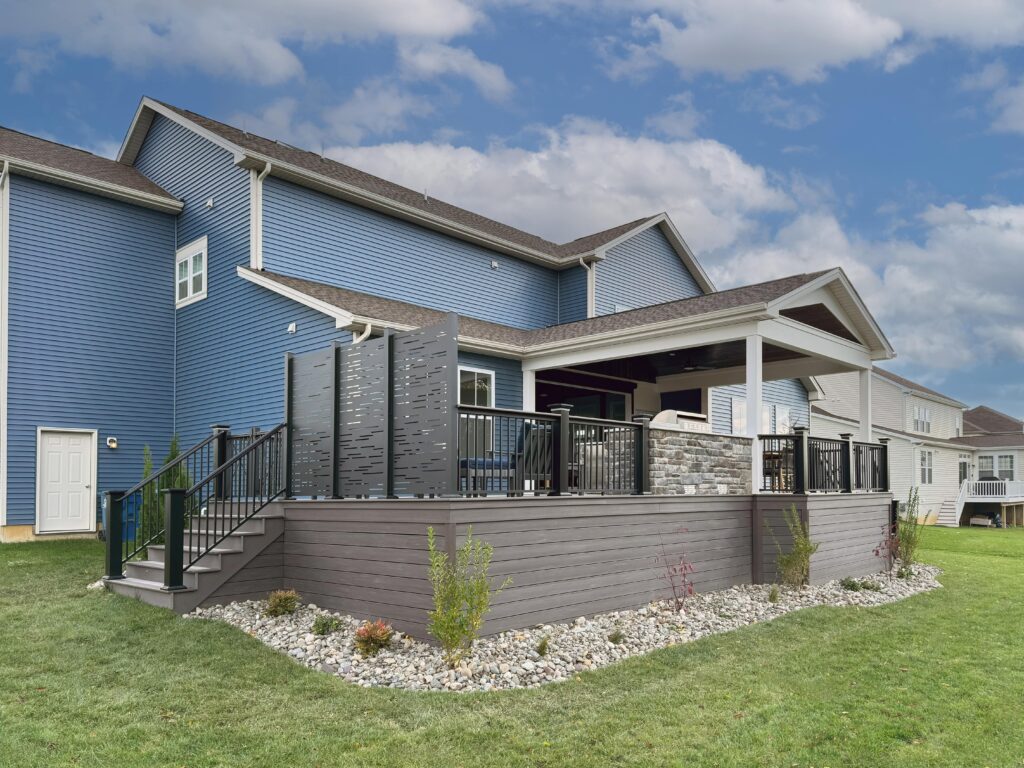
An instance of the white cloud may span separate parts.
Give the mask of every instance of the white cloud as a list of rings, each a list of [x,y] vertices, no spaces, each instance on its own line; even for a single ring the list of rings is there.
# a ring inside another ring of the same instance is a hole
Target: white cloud
[[[163,2],[159,0],[80,0],[37,0],[6,5],[0,37],[12,38],[24,46],[49,46],[65,53],[105,58],[128,71],[159,66],[197,69],[218,76],[230,76],[264,84],[280,83],[303,74],[303,66],[293,47],[376,39],[380,37],[445,39],[470,31],[482,16],[468,0],[236,0],[213,2]]]
[[[969,92],[990,92],[988,107],[993,116],[991,127],[996,132],[1024,133],[1024,78],[1012,79],[1003,61],[993,61],[978,71],[967,74],[960,79],[960,89]]]
[[[531,149],[494,144],[482,150],[439,143],[396,143],[355,148],[341,147],[328,150],[329,155],[360,168],[554,240],[562,241],[668,209],[686,234],[689,242],[699,249],[724,248],[757,227],[757,216],[763,212],[790,210],[793,204],[787,193],[772,184],[764,169],[746,163],[737,153],[719,142],[708,140],[670,141],[626,136],[607,124],[572,118],[556,128],[543,129],[539,146]]]
[[[685,139],[692,138],[696,135],[699,125],[704,121],[704,115],[696,108],[692,93],[684,92],[668,98],[669,106],[663,111],[647,118],[645,124],[648,129],[674,139]]]
[[[674,65],[686,76],[708,72],[735,79],[757,71],[777,72],[796,82],[821,81],[830,69],[842,67],[854,61],[877,59],[888,72],[905,66],[930,49],[936,41],[947,41],[978,51],[1024,44],[1024,5],[1016,0],[934,0],[925,3],[920,0],[608,0],[592,4],[591,11],[609,7],[636,14],[633,39],[620,43],[621,54],[608,67],[613,76],[640,75],[661,60]],[[580,6],[579,0],[567,2],[573,8]]]
[[[766,87],[746,91],[741,95],[740,106],[742,110],[760,113],[767,124],[789,130],[800,130],[820,120],[822,111],[815,105],[798,102],[779,93],[777,84],[770,82]]]
[[[485,98],[498,102],[508,99],[514,91],[514,86],[500,66],[480,60],[473,51],[463,47],[454,47],[436,42],[422,43],[404,43],[399,46],[399,68],[404,78],[415,80],[432,80],[442,76],[451,75],[468,79],[473,83]]]
[[[989,63],[981,69],[963,76],[960,80],[960,89],[966,91],[991,91],[1003,86],[1009,81],[1009,73],[1004,63],[1000,61],[995,61]]]

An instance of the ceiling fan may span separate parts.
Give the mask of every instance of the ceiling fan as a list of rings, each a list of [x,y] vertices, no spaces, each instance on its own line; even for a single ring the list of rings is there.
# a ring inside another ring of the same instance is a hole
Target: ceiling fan
[[[691,372],[698,372],[714,370],[714,366],[708,365],[703,365],[698,363],[692,358],[687,358],[680,369],[680,372],[688,373]],[[677,353],[675,352],[669,352],[669,357],[675,357]]]

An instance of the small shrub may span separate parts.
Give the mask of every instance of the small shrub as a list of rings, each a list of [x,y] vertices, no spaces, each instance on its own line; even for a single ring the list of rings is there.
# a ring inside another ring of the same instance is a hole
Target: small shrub
[[[545,635],[538,643],[535,650],[538,655],[542,657],[546,656],[549,650],[549,636]]]
[[[772,584],[769,590],[768,597],[768,601],[773,604],[778,602],[780,598],[780,593],[778,585]]]
[[[294,590],[277,590],[270,593],[267,600],[267,605],[263,615],[270,617],[276,617],[288,614],[292,614],[297,610],[299,603],[299,594]]]
[[[616,645],[621,644],[625,639],[625,634],[621,629],[617,628],[609,634],[607,639],[612,643]]]
[[[862,589],[866,591],[872,591],[877,592],[882,590],[882,585],[875,581],[866,579],[861,581],[861,585]]]
[[[375,656],[381,650],[389,646],[394,633],[392,627],[380,619],[373,621],[366,621],[356,630],[354,644],[356,648],[364,658]]]
[[[433,591],[433,610],[429,613],[428,632],[440,643],[445,663],[454,668],[476,640],[493,598],[512,583],[507,578],[496,590],[492,590],[488,571],[493,553],[493,546],[472,537],[472,529],[468,531],[464,545],[458,549],[453,562],[444,551],[437,550],[433,527],[428,527],[429,576]]]
[[[325,636],[337,631],[341,628],[341,619],[324,614],[320,614],[315,619],[312,626],[312,632],[314,635]]]
[[[909,492],[907,502],[900,505],[900,512],[896,521],[897,553],[902,569],[914,565],[917,561],[916,557],[922,531],[929,521],[929,515],[923,521],[919,520],[919,495],[917,487],[912,487]]]
[[[809,579],[811,557],[818,549],[820,545],[811,541],[808,528],[804,523],[795,504],[789,509],[783,511],[784,519],[792,539],[792,547],[789,552],[785,552],[769,525],[769,531],[775,541],[778,553],[777,560],[777,566],[779,574],[784,584],[793,587],[799,587],[805,585]]]
[[[845,577],[840,580],[840,585],[844,590],[857,592],[861,591],[863,587],[861,582],[857,579],[849,577]]]
[[[909,579],[913,577],[913,571],[911,567],[907,565],[901,565],[897,571],[897,577],[901,579]]]
[[[695,570],[695,566],[687,559],[685,552],[681,551],[677,554],[670,554],[666,549],[663,538],[660,553],[656,559],[663,569],[662,579],[667,582],[671,591],[673,603],[676,611],[682,613],[685,609],[685,599],[696,592],[691,577]],[[687,533],[687,528],[680,528],[676,533],[683,534]]]

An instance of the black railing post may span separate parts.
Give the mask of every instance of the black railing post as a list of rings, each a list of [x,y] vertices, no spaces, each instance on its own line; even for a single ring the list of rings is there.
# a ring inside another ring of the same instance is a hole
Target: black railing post
[[[808,492],[809,468],[809,429],[803,425],[794,428],[795,439],[794,444],[794,465],[792,494],[803,495]]]
[[[639,413],[634,415],[632,420],[639,425],[636,436],[637,443],[636,447],[635,472],[633,495],[640,495],[649,494],[651,490],[650,473],[650,429],[651,415],[646,413]]]
[[[106,579],[111,580],[124,579],[122,558],[123,544],[123,518],[123,491],[106,491],[106,507],[107,513],[105,523],[106,549]]]
[[[852,440],[853,436],[851,433],[843,433],[838,436],[842,442],[841,453],[840,451],[841,473],[840,481],[842,493],[853,493],[853,444]]]
[[[880,445],[879,469],[880,475],[878,486],[882,492],[890,492],[889,465],[889,452],[888,445],[890,441],[889,438],[880,438],[878,441]]]
[[[394,458],[395,454],[394,435],[395,389],[395,345],[394,332],[389,328],[384,335],[386,347],[386,361],[387,371],[384,377],[386,389],[386,413],[384,421],[386,430],[384,494],[386,498],[396,498],[394,487],[395,483]]]
[[[285,409],[285,436],[283,470],[284,474],[283,482],[284,492],[284,497],[288,499],[292,498],[292,433],[293,425],[292,390],[292,372],[294,355],[288,351],[285,355],[285,385],[284,389]]]
[[[330,446],[331,466],[331,498],[341,498],[342,492],[340,481],[340,458],[338,450],[340,435],[340,388],[341,384],[342,350],[340,342],[333,342],[331,405],[331,442]]]
[[[221,467],[228,459],[228,442],[230,425],[214,424],[211,429],[215,437],[213,445],[214,453],[214,463],[213,470],[215,471]],[[223,472],[215,478],[214,498],[221,500],[226,498]],[[203,478],[195,478],[194,481],[199,480]]]
[[[560,419],[553,432],[552,459],[552,489],[550,496],[569,495],[569,469],[572,446],[570,416],[571,406],[564,404],[553,404],[549,410]]]
[[[165,531],[164,574],[164,590],[171,591],[184,589],[183,579],[184,565],[184,543],[185,499],[186,489],[169,489],[164,491]]]

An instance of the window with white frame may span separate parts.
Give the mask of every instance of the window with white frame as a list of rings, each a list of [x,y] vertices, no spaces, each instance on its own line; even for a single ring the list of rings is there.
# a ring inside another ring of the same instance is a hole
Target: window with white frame
[[[772,404],[762,403],[761,424],[760,428],[762,434],[773,434],[774,430],[774,418],[776,407]]]
[[[1014,480],[1014,455],[1000,455],[997,459],[997,476],[1001,480],[1010,481]]]
[[[929,485],[933,483],[933,474],[934,452],[929,450],[922,450],[920,453],[920,483],[923,485]]]
[[[177,250],[175,272],[175,301],[178,308],[205,298],[207,293],[207,238],[204,236]]]
[[[493,408],[495,392],[495,373],[488,370],[459,366],[459,405],[487,408]],[[466,451],[470,452],[474,449],[492,450],[493,442],[493,418],[489,415],[474,415],[464,418],[460,417],[459,422],[460,426],[459,435],[460,444],[466,447]]]
[[[738,435],[745,435],[747,428],[747,417],[746,398],[734,397],[731,400],[732,429],[732,433]]]
[[[914,406],[914,423],[913,428],[915,432],[926,433],[930,433],[931,429],[931,413],[929,408],[922,406]]]
[[[789,434],[793,433],[793,413],[791,409],[776,406],[776,424],[775,429],[777,434]]]
[[[982,479],[995,476],[994,460],[994,456],[988,455],[978,456],[978,478]]]

